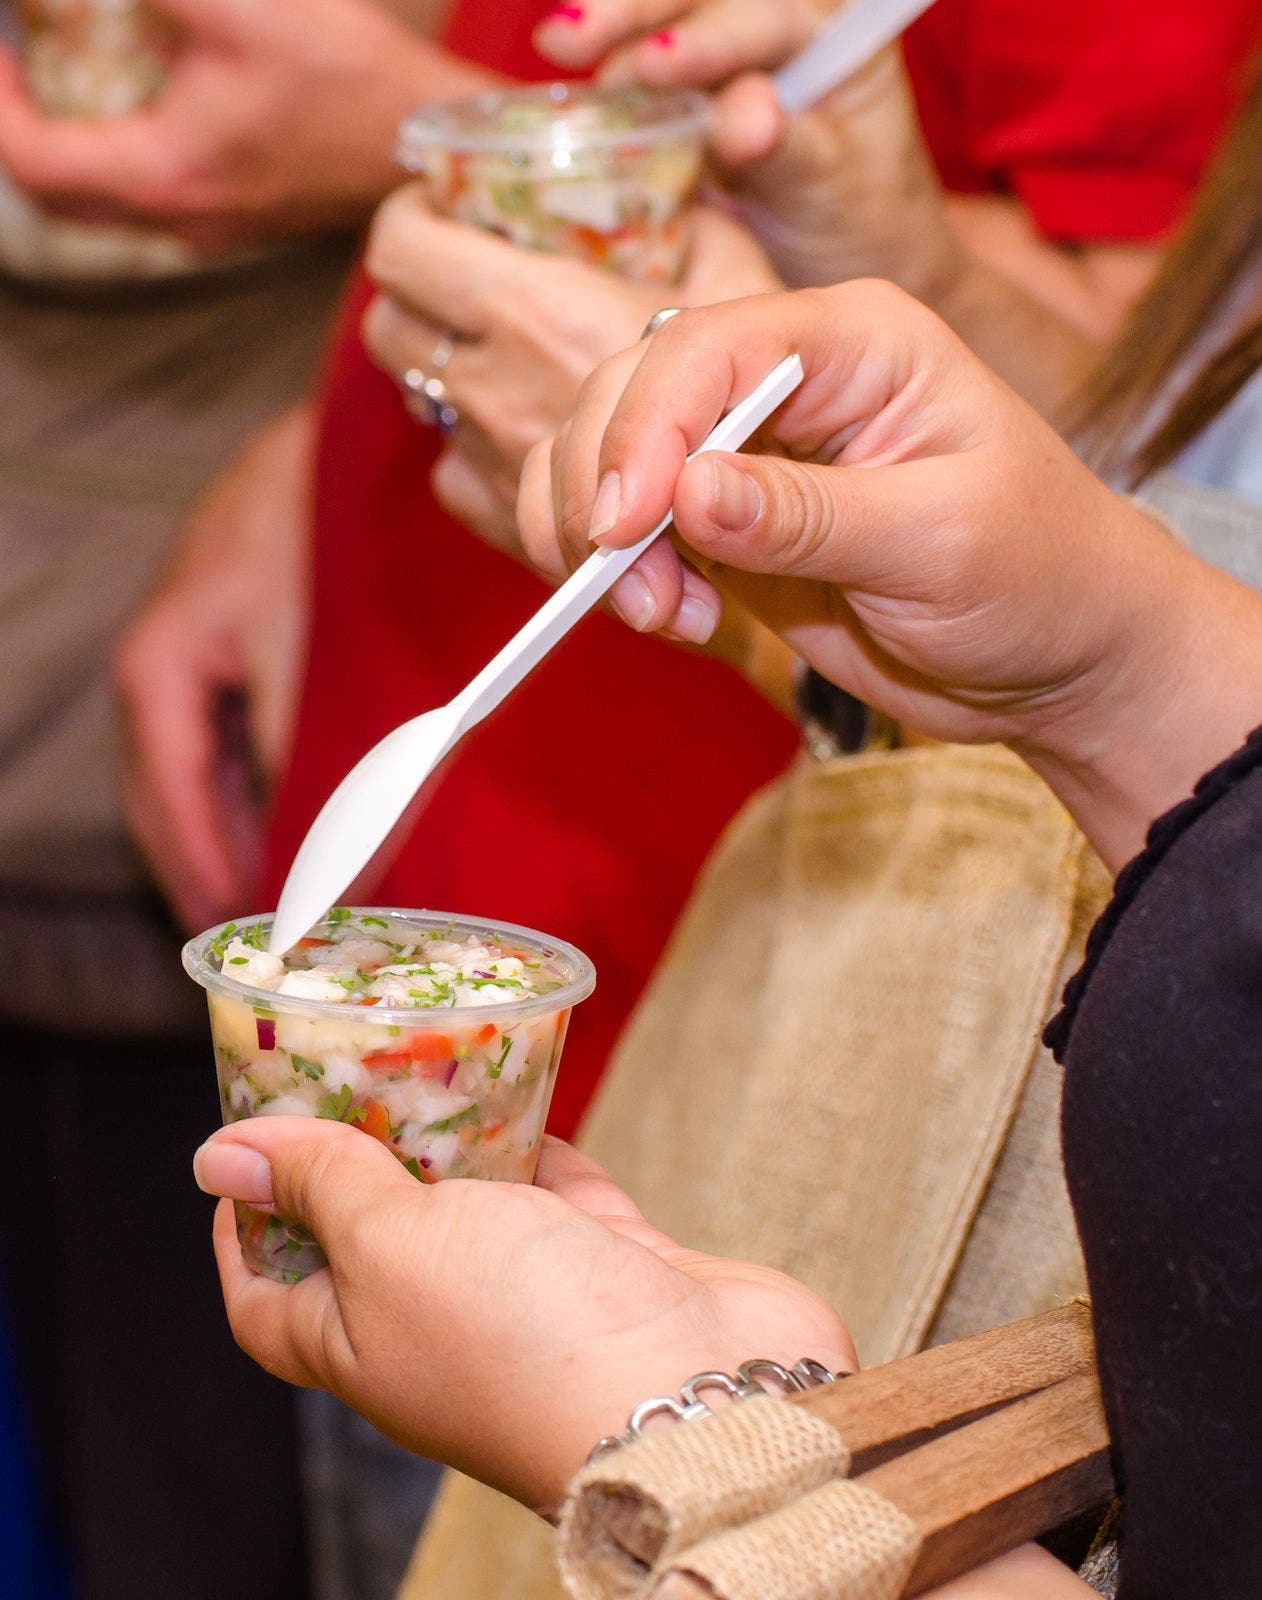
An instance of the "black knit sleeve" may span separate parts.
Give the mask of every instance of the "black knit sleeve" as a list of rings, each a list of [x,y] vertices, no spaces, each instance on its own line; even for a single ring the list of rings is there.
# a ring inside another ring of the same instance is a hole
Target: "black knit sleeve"
[[[1127,1506],[1120,1600],[1238,1600],[1262,1593],[1262,735],[1256,733],[1244,748],[1205,777],[1192,797],[1154,824],[1145,851],[1120,874],[1113,902],[1093,932],[1084,962],[1046,1036],[1065,1065],[1063,1131],[1066,1171],[1088,1268],[1103,1392]]]

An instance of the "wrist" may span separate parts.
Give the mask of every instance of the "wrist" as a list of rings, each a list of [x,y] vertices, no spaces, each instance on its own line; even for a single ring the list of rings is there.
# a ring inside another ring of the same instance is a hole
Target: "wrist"
[[[1262,720],[1262,597],[1196,558],[1131,507],[1126,508],[1135,524],[1125,531],[1133,546],[1148,539],[1152,548],[1138,550],[1141,559],[1118,568],[1102,567],[1098,590],[1114,592],[1101,644],[1052,719],[1011,743],[1062,799],[1111,871],[1115,872],[1142,848],[1150,823],[1191,792],[1200,777],[1233,751]]]

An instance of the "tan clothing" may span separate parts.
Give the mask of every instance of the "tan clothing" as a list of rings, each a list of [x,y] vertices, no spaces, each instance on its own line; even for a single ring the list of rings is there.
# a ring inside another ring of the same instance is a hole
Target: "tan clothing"
[[[167,927],[151,916],[146,878],[121,822],[118,781],[118,730],[107,673],[113,645],[160,570],[190,508],[216,473],[263,423],[305,393],[345,267],[345,244],[305,246],[238,273],[84,301],[46,295],[0,280],[0,649],[6,689],[0,704],[0,949],[0,1019],[38,1025],[57,1015],[125,1031],[171,1020],[189,1001]],[[129,993],[92,980],[90,954],[94,947],[134,947]],[[64,991],[71,971],[86,979],[83,992]]]

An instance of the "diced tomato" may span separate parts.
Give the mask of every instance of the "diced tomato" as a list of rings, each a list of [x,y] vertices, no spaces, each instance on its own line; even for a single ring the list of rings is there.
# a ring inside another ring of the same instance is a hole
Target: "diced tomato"
[[[360,1000],[359,1004],[364,1007],[376,1006],[379,1002],[382,996],[372,996]]]
[[[419,1029],[409,1036],[408,1044],[412,1059],[419,1061],[442,1061],[446,1063],[454,1057],[454,1044],[452,1038],[446,1034],[427,1029]]]
[[[363,1058],[363,1065],[371,1071],[398,1072],[405,1071],[414,1066],[419,1068],[419,1075],[426,1078],[443,1077],[454,1058],[454,1043],[450,1036],[428,1029],[417,1029],[394,1043],[389,1049],[369,1053]]]
[[[356,1118],[355,1125],[370,1136],[384,1143],[389,1141],[391,1130],[390,1119],[385,1107],[379,1102],[370,1099],[362,1102],[357,1109],[363,1114]]]
[[[484,1045],[492,1039],[499,1030],[497,1025],[493,1023],[487,1023],[475,1031],[474,1038],[475,1042],[480,1045]]]
[[[310,949],[328,946],[334,942],[328,939],[310,936],[306,936],[297,941],[296,948],[301,949]]]
[[[484,1142],[491,1142],[498,1138],[507,1124],[503,1119],[483,1125],[482,1130],[482,1135]]]
[[[583,255],[588,259],[597,264],[603,263],[608,256],[609,248],[609,239],[607,234],[585,224],[575,223],[571,229],[571,234]]]

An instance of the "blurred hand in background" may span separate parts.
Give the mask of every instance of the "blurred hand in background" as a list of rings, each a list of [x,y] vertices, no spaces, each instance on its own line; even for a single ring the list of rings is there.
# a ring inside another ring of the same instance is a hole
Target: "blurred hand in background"
[[[313,416],[301,406],[285,414],[259,436],[209,493],[193,516],[168,573],[121,643],[114,666],[129,738],[124,783],[128,819],[134,835],[181,921],[194,930],[239,913],[254,892],[261,845],[261,798],[284,759],[297,695],[306,623],[308,502]]]
[[[26,93],[18,60],[0,50],[0,166],[45,209],[86,219],[154,225],[200,248],[220,248],[361,223],[397,177],[393,153],[400,118],[423,99],[472,92],[490,81],[489,75],[455,60],[372,0],[156,0],[180,32],[169,75],[154,101],[133,113],[107,118],[64,118],[45,115]]]

